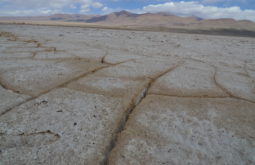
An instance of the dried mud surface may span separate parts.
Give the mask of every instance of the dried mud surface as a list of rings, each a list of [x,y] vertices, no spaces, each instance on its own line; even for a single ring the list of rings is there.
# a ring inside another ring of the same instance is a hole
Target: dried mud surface
[[[69,27],[0,24],[0,164],[6,165],[17,164],[82,164],[137,165],[150,164],[154,165],[194,164],[237,165],[244,164],[251,165],[255,164],[255,39],[250,38],[157,32]]]

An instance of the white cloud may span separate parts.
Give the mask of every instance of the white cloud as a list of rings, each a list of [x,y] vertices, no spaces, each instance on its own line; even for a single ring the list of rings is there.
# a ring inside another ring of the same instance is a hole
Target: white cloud
[[[48,15],[56,13],[57,13],[61,12],[57,10],[39,9],[38,10],[30,9],[32,10],[26,9],[28,10],[20,10],[4,11],[0,11],[0,15],[13,16],[26,16],[41,15]]]
[[[240,7],[235,6],[226,8],[222,8],[213,6],[206,6],[198,2],[192,1],[188,2],[184,2],[182,1],[180,2],[169,2],[161,4],[144,6],[142,10],[145,12],[169,12],[176,15],[181,16],[196,16],[202,18],[208,19],[225,18],[231,18],[239,20],[245,19],[255,21],[255,10],[241,10]]]
[[[102,8],[103,15],[104,14],[108,14],[112,12],[117,11],[117,9],[113,9],[106,6]]]
[[[27,15],[46,15],[56,13],[61,13],[67,9],[76,9],[78,12],[85,13],[89,12],[91,8],[102,8],[104,5],[96,0],[0,0],[0,15],[20,16]],[[80,10],[78,7],[76,6],[80,6]]]
[[[86,13],[90,11],[90,7],[89,4],[83,4],[80,8],[80,13]]]
[[[204,4],[212,4],[222,2],[222,3],[231,2],[236,2],[245,3],[248,1],[246,0],[202,0],[201,2]]]
[[[92,7],[97,8],[102,8],[103,6],[103,4],[99,2],[94,2],[93,4],[92,2]]]
[[[103,13],[104,12],[109,12],[107,11],[112,10],[106,6],[102,8]]]
[[[57,13],[61,13],[67,9],[74,10],[81,13],[86,14],[95,8],[97,9],[101,9],[102,13],[109,13],[114,11],[123,10],[119,8],[113,8],[105,6],[102,2],[107,2],[102,0],[0,0],[0,15],[14,16],[35,15],[47,15]],[[245,19],[255,21],[255,10],[243,10],[236,6],[224,8],[210,5],[209,4],[222,1],[223,3],[223,0],[199,0],[176,2],[168,2],[164,3],[160,0],[156,0],[161,4],[153,5],[149,5],[145,6],[141,9],[134,9],[128,10],[136,13],[153,12],[169,12],[176,15],[181,16],[195,16],[207,19],[224,18],[233,18],[238,20]],[[237,2],[249,2],[252,0],[224,0],[226,2],[234,1]]]
[[[102,8],[104,5],[102,3],[93,1],[94,0],[74,0],[77,1],[79,3],[84,4],[81,6],[80,13],[85,14],[89,12],[91,8]]]
[[[72,9],[76,9],[77,7],[73,4],[71,4],[70,7]]]

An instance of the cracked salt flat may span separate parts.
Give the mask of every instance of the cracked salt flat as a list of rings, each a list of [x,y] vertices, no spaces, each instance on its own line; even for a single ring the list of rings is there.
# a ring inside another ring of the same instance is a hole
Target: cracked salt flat
[[[38,66],[34,66],[30,68],[21,68],[13,70],[9,72],[7,71],[1,74],[1,79],[2,83],[7,85],[20,91],[25,94],[34,96],[53,87],[65,82],[71,78],[76,77],[83,74],[98,67],[100,65],[75,60],[70,60],[68,61],[57,61],[50,63],[45,62],[45,65]]]
[[[94,94],[88,94],[63,88],[53,91],[34,100],[26,103],[8,113],[0,117],[0,122],[1,156],[0,154],[1,163],[8,164],[25,164],[36,164],[40,163],[47,164],[68,164],[72,163],[77,164],[98,164],[104,160],[104,153],[107,148],[112,135],[117,127],[119,118],[125,109],[121,104],[121,100],[117,98],[112,98]],[[46,131],[48,130],[56,134],[60,137],[54,141],[55,137],[48,137],[53,139],[47,139],[47,135],[47,134],[38,135],[33,133]],[[17,139],[17,135],[21,135],[32,134],[36,137],[28,138],[24,141]],[[33,138],[41,138],[47,142],[41,142]],[[14,138],[17,140],[12,140]]]
[[[232,95],[239,98],[245,99],[250,101],[255,102],[255,81],[250,76],[243,74],[231,72],[224,72],[218,71],[216,78],[216,81],[220,84],[222,84],[222,87],[228,92]]]
[[[195,62],[189,62],[189,63],[181,65],[171,72],[168,73],[164,76],[157,80],[157,81],[153,87],[151,88],[150,93],[173,96],[180,96],[209,97],[220,97],[229,96],[217,86],[214,81],[214,75],[215,73],[214,68],[203,63]]]
[[[20,103],[28,99],[29,98],[30,98],[29,96],[25,95],[18,94],[10,90],[4,89],[1,85],[0,87],[0,114],[1,114],[7,110],[8,109],[19,103]]]
[[[19,25],[0,25],[0,82],[2,86],[0,90],[0,164],[92,164],[225,164],[254,164],[255,132],[254,124],[255,118],[253,93],[254,83],[254,53],[255,40],[251,38],[215,36],[169,33],[96,29],[72,27],[66,27]]]
[[[255,135],[254,126],[254,111],[255,105],[244,101],[240,101],[233,99],[217,99],[181,98],[151,95],[146,97],[142,103],[133,112],[127,124],[125,129],[120,135],[117,146],[113,151],[110,157],[110,164],[200,164],[231,164],[235,165],[244,164],[255,164],[255,144],[254,140]],[[240,130],[234,126],[236,125],[243,126]],[[240,117],[237,111],[242,111],[243,113]]]

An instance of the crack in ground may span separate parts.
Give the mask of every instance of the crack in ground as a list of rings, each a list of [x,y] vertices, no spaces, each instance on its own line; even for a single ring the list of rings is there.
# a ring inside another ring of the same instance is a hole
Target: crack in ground
[[[255,102],[251,101],[247,99],[237,97],[233,96],[235,97],[231,96],[214,96],[216,97],[212,96],[185,96],[173,95],[163,94],[153,93],[149,93],[148,95],[163,96],[169,97],[184,98],[192,98],[207,99],[222,99],[226,98],[226,99],[228,98],[240,100],[245,101],[251,103],[253,103],[254,105]]]
[[[8,41],[16,41],[17,40],[17,36],[14,34],[10,32],[0,32],[0,37],[3,37],[7,38]]]
[[[55,89],[64,87],[68,84],[74,81],[80,80],[79,79],[91,74],[92,74],[98,71],[107,67],[110,67],[108,66],[103,66],[98,68],[97,68],[93,70],[80,75],[63,83],[47,90],[42,92],[39,94],[24,101],[18,104],[13,107],[10,108],[6,110],[1,113],[0,114],[1,117],[3,115],[15,108],[25,103],[35,99]]]
[[[174,95],[168,94],[154,93],[148,93],[148,95],[152,95],[163,96],[171,97],[186,98],[232,98],[229,96],[213,96],[201,95],[203,96],[195,95],[185,95],[187,96],[183,95],[185,96],[179,95]]]
[[[19,41],[27,43],[31,43],[35,44],[35,48],[41,48],[46,49],[43,52],[54,52],[54,54],[56,53],[57,49],[56,47],[51,47],[45,46],[44,47],[42,43],[36,40],[32,39],[27,40],[25,39],[21,39],[17,37],[14,33],[6,32],[0,32],[0,37],[4,37],[8,38],[8,41]],[[32,57],[29,58],[34,58],[36,56],[37,52],[41,52],[42,51],[36,51],[34,52],[30,52],[32,53]]]
[[[0,78],[0,86],[4,89],[12,92],[20,95],[25,95],[29,96],[29,95],[21,93],[19,90],[17,90],[7,87],[7,85],[3,84]]]
[[[42,92],[41,93],[22,102],[21,102],[10,108],[9,108],[1,113],[0,114],[1,117],[3,115],[15,108],[30,101],[35,99],[55,89],[60,88],[66,87],[67,85],[75,81],[77,81],[82,78],[84,78],[84,77],[95,73],[96,72],[106,68],[112,67],[126,62],[128,61],[125,61],[111,65],[102,66],[95,69],[91,71],[83,73],[84,74],[78,75],[78,76],[71,79],[54,87]]]
[[[181,63],[171,68],[161,73],[155,77],[153,78],[149,78],[150,80],[144,89],[139,92],[132,100],[131,103],[119,125],[119,127],[115,133],[115,134],[108,147],[105,153],[105,159],[102,163],[102,165],[109,165],[109,158],[111,153],[116,146],[118,142],[118,135],[121,134],[122,131],[124,131],[126,124],[135,108],[149,95],[159,95],[172,97],[191,98],[233,98],[238,99],[252,103],[255,103],[255,102],[242,98],[240,98],[231,94],[230,92],[219,84],[216,79],[217,69],[214,65],[215,71],[213,78],[217,87],[218,87],[229,96],[191,96],[165,95],[161,94],[149,93],[148,92],[151,87],[155,82],[158,79],[166,74],[180,66]],[[136,98],[138,99],[133,99]]]
[[[180,63],[176,65],[159,74],[153,78],[147,78],[150,80],[146,85],[144,89],[143,89],[134,96],[131,100],[131,102],[121,120],[119,126],[114,134],[112,139],[110,142],[110,143],[105,152],[105,157],[102,163],[102,165],[108,165],[109,163],[109,157],[112,151],[115,147],[117,143],[118,139],[118,135],[121,134],[122,131],[124,131],[126,124],[135,108],[140,104],[147,95],[149,90],[156,80],[173,70],[180,66],[183,63]]]
[[[212,65],[214,67],[215,71],[213,78],[214,82],[218,88],[219,88],[229,96],[229,97],[245,101],[252,103],[255,103],[255,101],[254,101],[240,97],[233,94],[227,89],[225,88],[218,82],[216,76],[217,78],[217,71],[218,73],[217,69],[218,71],[217,67],[216,67]]]
[[[35,57],[37,54],[37,52],[32,52],[32,57],[30,58],[35,58]]]
[[[98,68],[97,68],[91,71],[85,73],[76,77],[65,82],[61,84],[49,89],[49,90],[44,91],[39,94],[24,101],[6,110],[1,113],[0,114],[1,117],[3,115],[10,111],[16,107],[17,107],[25,103],[35,99],[55,89],[63,87],[72,82],[75,81],[79,80],[79,79],[91,74],[92,74],[98,71],[107,67],[110,67],[108,66],[103,66]]]
[[[106,56],[109,54],[108,50],[106,50],[105,55],[101,58],[101,62],[102,64],[106,63],[107,65],[107,62],[105,60]]]
[[[10,134],[0,133],[0,136],[6,135],[10,136],[8,135],[15,136],[31,136],[41,134],[50,134],[58,138],[60,138],[60,135],[51,131],[52,130],[47,130],[45,131],[38,132],[26,133],[12,134]]]
[[[245,61],[244,64],[243,69],[247,77],[251,78],[252,80],[252,77],[249,72],[248,70],[248,66],[246,65],[248,65],[248,61]]]
[[[62,137],[57,133],[55,133],[50,130],[45,130],[47,131],[36,132],[28,133],[22,132],[24,133],[14,134],[10,134],[0,133],[0,137],[4,138],[2,139],[4,140],[0,142],[1,148],[2,149],[12,148],[23,147],[31,147],[44,145],[48,145],[53,143],[59,140]]]
[[[227,95],[231,97],[232,97],[232,94],[219,83],[218,82],[216,76],[217,78],[217,71],[218,73],[217,69],[218,70],[216,66],[212,65],[211,65],[214,69],[214,71],[213,80],[216,86],[220,89]]]

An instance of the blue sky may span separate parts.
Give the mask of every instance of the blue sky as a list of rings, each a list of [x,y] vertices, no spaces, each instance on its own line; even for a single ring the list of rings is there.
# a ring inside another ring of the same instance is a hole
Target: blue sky
[[[232,18],[240,20],[245,19],[255,21],[255,0],[153,0],[155,1],[149,0],[0,0],[0,16],[25,16],[44,15],[48,15],[58,13],[65,13],[88,14],[104,14],[116,11],[122,10],[126,10],[137,13],[154,12],[169,12],[173,14],[186,17],[187,16],[194,16],[211,19],[218,18]]]

